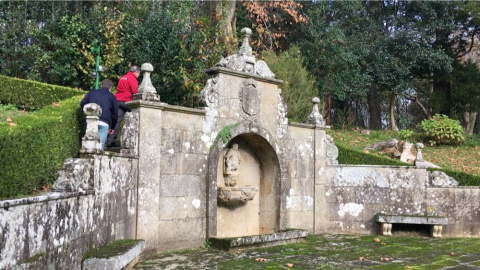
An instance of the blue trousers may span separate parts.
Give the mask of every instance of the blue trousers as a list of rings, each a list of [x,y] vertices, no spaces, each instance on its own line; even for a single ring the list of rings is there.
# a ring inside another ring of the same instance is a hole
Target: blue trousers
[[[109,127],[108,126],[98,125],[98,130],[99,136],[101,140],[101,150],[103,151],[104,149],[106,140],[108,135],[109,129]]]

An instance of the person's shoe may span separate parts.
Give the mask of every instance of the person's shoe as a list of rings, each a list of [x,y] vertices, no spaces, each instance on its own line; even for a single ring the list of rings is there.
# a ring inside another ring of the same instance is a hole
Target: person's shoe
[[[116,147],[118,147],[116,143],[114,142],[110,142],[112,143],[108,143],[107,147],[111,148]]]

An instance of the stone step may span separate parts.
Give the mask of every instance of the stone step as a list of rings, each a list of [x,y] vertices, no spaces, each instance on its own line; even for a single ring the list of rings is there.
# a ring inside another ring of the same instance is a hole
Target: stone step
[[[228,251],[233,248],[247,247],[259,247],[270,246],[287,243],[292,243],[297,242],[304,239],[308,236],[308,231],[302,230],[294,229],[270,234],[246,236],[223,238],[209,238],[212,247],[215,248]]]

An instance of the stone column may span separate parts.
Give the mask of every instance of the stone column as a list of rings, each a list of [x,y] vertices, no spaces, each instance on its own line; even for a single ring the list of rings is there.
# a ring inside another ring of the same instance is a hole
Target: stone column
[[[327,164],[334,164],[336,160],[336,156],[331,154],[329,148],[336,148],[335,146],[326,133],[326,131],[329,127],[325,125],[325,121],[319,111],[318,105],[321,101],[317,96],[312,99],[313,106],[311,114],[308,116],[307,121],[308,124],[314,125],[314,168],[314,185],[315,195],[313,226],[315,234],[324,233],[326,229],[327,205],[325,196],[326,192],[326,168]],[[338,150],[337,155],[338,157]]]
[[[140,67],[143,72],[143,79],[139,87],[138,93],[134,94],[133,99],[128,105],[132,108],[132,112],[126,114],[125,135],[122,131],[122,144],[129,148],[122,152],[138,155],[138,192],[137,215],[137,225],[136,238],[141,239],[145,239],[145,247],[147,251],[158,249],[162,236],[161,225],[159,224],[161,216],[159,202],[161,187],[160,179],[161,175],[161,162],[162,120],[164,104],[160,103],[160,98],[152,84],[149,73],[153,72],[153,67],[150,63],[145,63]]]
[[[97,154],[102,152],[101,147],[101,140],[98,133],[98,121],[100,114],[101,116],[102,111],[101,107],[97,104],[93,103],[89,103],[84,106],[83,110],[86,116],[87,122],[86,133],[82,140],[82,147],[80,151],[80,155],[88,155]]]

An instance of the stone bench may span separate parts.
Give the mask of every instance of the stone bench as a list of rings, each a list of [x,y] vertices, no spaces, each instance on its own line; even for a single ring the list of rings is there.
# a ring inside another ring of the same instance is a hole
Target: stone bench
[[[132,269],[133,266],[137,261],[145,246],[145,240],[129,240],[118,240],[104,247],[97,249],[90,250],[86,255],[83,261],[82,270],[98,270],[102,269],[109,270],[121,270]]]
[[[380,213],[375,216],[375,220],[381,224],[381,229],[382,235],[387,236],[392,235],[392,223],[409,224],[414,224],[431,225],[431,237],[438,238],[442,237],[442,226],[448,224],[448,220],[446,217],[438,216],[430,216],[408,215],[389,215]]]

